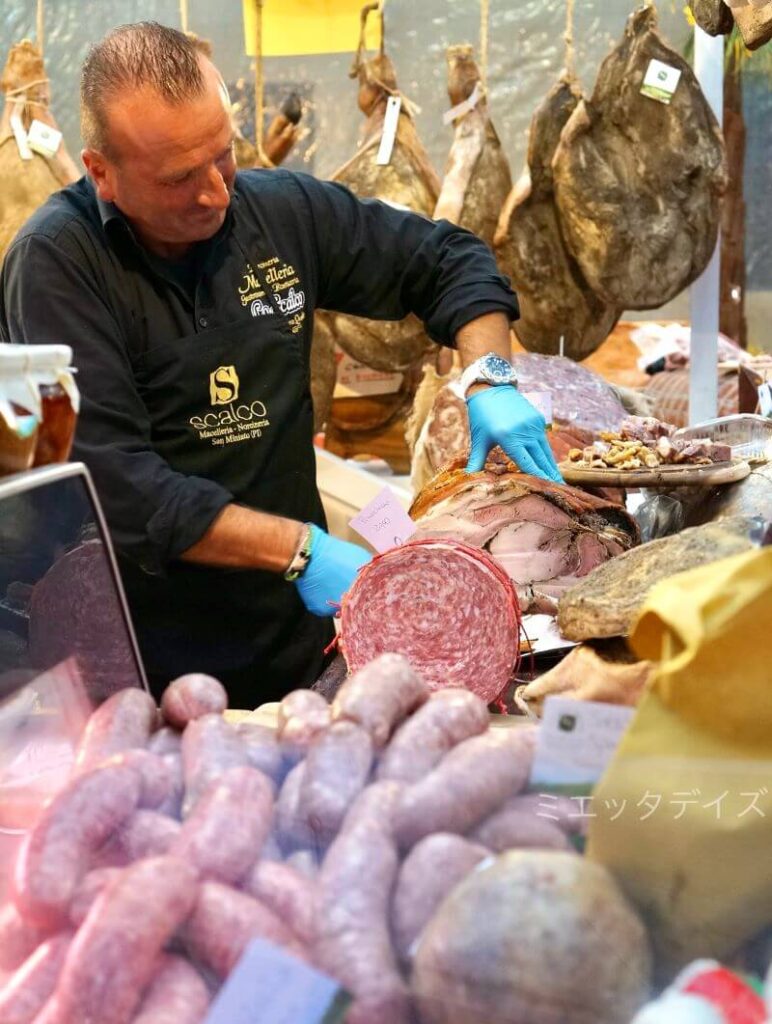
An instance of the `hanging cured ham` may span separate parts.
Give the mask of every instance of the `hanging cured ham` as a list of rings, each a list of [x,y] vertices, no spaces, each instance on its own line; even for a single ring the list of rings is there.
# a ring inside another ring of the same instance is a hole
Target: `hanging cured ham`
[[[420,320],[412,315],[398,322],[376,321],[342,314],[323,312],[316,314],[313,363],[328,381],[330,358],[339,359],[338,381],[343,370],[363,376],[351,361],[361,364],[367,377],[367,368],[394,376],[370,382],[364,393],[335,399],[326,427],[326,448],[343,457],[370,455],[386,459],[394,471],[404,473],[409,471],[410,455],[404,436],[405,423],[420,376],[421,363],[436,347],[426,334]],[[408,100],[402,99],[393,149],[388,164],[377,163],[388,99],[399,94],[394,67],[383,49],[371,59],[364,58],[364,36],[367,16],[378,8],[376,3],[363,8],[360,44],[351,73],[359,82],[358,105],[366,117],[363,140],[355,156],[332,176],[362,198],[378,198],[431,217],[440,191],[439,180],[418,137]],[[325,338],[317,335],[327,327],[339,351],[331,354]],[[326,401],[317,382],[316,399],[320,406]]]
[[[454,137],[439,199],[434,212],[435,219],[444,218],[475,233],[491,247],[501,209],[512,186],[509,164],[489,115],[478,68],[470,45],[450,46],[447,52],[448,72],[448,93],[452,109],[477,99],[471,109],[463,111],[454,122]]]
[[[41,52],[32,42],[25,40],[11,48],[0,84],[5,97],[5,104],[0,124],[0,260],[19,229],[34,211],[54,192],[80,178],[81,173],[69,154],[62,139],[54,156],[48,157],[19,146],[14,129],[15,123],[25,139],[34,119],[58,131],[54,116],[50,109],[50,89]]]
[[[553,162],[555,190],[564,238],[591,289],[608,303],[620,309],[656,309],[682,291],[702,273],[715,250],[720,220],[720,201],[727,184],[724,147],[720,128],[688,63],[659,36],[655,7],[645,7],[630,15],[622,41],[603,62],[591,99],[580,102],[565,127]],[[669,103],[641,92],[653,59],[681,74]]]
[[[616,304],[606,302],[593,292],[565,243],[553,189],[552,163],[562,130],[581,102],[581,94],[573,81],[566,77],[554,87],[536,113],[531,124],[526,170],[510,194],[502,211],[495,238],[495,250],[500,266],[512,279],[520,300],[521,317],[513,326],[521,343],[529,350],[551,355],[559,353],[562,337],[564,354],[577,360],[587,357],[606,340],[622,312]]]
[[[403,99],[394,144],[389,163],[381,165],[376,160],[383,132],[387,103],[390,97],[400,95],[392,62],[382,49],[373,59],[364,59],[364,35],[367,15],[378,6],[372,3],[363,9],[360,45],[351,74],[359,80],[359,107],[366,117],[363,140],[355,156],[332,175],[332,179],[345,185],[361,198],[379,198],[429,216],[433,215],[440,189],[440,183],[417,133],[408,102]],[[395,324],[338,314],[322,314],[329,318],[337,344],[359,362],[382,371],[404,371],[421,358],[431,345],[420,321],[412,315]]]

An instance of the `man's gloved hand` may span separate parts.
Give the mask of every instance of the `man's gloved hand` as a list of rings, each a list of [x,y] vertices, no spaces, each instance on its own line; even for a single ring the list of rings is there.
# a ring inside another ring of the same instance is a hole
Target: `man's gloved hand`
[[[319,617],[332,616],[337,612],[342,596],[351,586],[360,568],[372,559],[370,553],[359,546],[333,537],[312,524],[312,539],[310,559],[307,567],[301,576],[294,582],[307,609]]]
[[[523,473],[563,483],[546,436],[546,421],[534,406],[512,385],[487,387],[467,399],[471,438],[471,452],[466,471],[470,473],[481,471],[491,449],[498,444]]]

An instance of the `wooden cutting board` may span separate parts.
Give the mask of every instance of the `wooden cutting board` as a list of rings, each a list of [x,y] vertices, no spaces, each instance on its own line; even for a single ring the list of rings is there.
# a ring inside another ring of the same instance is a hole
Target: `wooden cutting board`
[[[667,489],[678,486],[711,487],[734,483],[747,477],[751,471],[750,465],[741,459],[730,462],[700,466],[666,465],[651,469],[621,470],[609,468],[605,469],[582,468],[570,463],[564,462],[559,465],[559,469],[566,483],[573,485],[599,487],[621,487],[627,489]]]

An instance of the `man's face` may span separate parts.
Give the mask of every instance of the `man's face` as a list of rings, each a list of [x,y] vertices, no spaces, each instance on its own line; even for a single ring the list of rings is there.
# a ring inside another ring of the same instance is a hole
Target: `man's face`
[[[115,203],[132,224],[142,243],[161,256],[181,255],[193,243],[211,238],[224,222],[236,171],[233,149],[233,131],[227,94],[218,72],[207,59],[201,59],[206,86],[204,93],[179,105],[168,105],[149,87],[116,96],[107,106],[107,128],[111,157],[89,149],[83,152],[83,160],[102,200]]]

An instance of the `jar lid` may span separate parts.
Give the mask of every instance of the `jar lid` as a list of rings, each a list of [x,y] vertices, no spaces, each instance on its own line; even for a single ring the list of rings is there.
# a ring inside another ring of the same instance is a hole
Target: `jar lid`
[[[59,370],[68,368],[72,361],[72,350],[70,346],[59,344],[33,344],[26,346],[20,346],[27,349],[28,355],[28,364],[31,370]]]
[[[28,346],[4,343],[0,345],[0,374],[5,375],[20,373],[25,372],[28,366],[28,357],[27,350]]]

